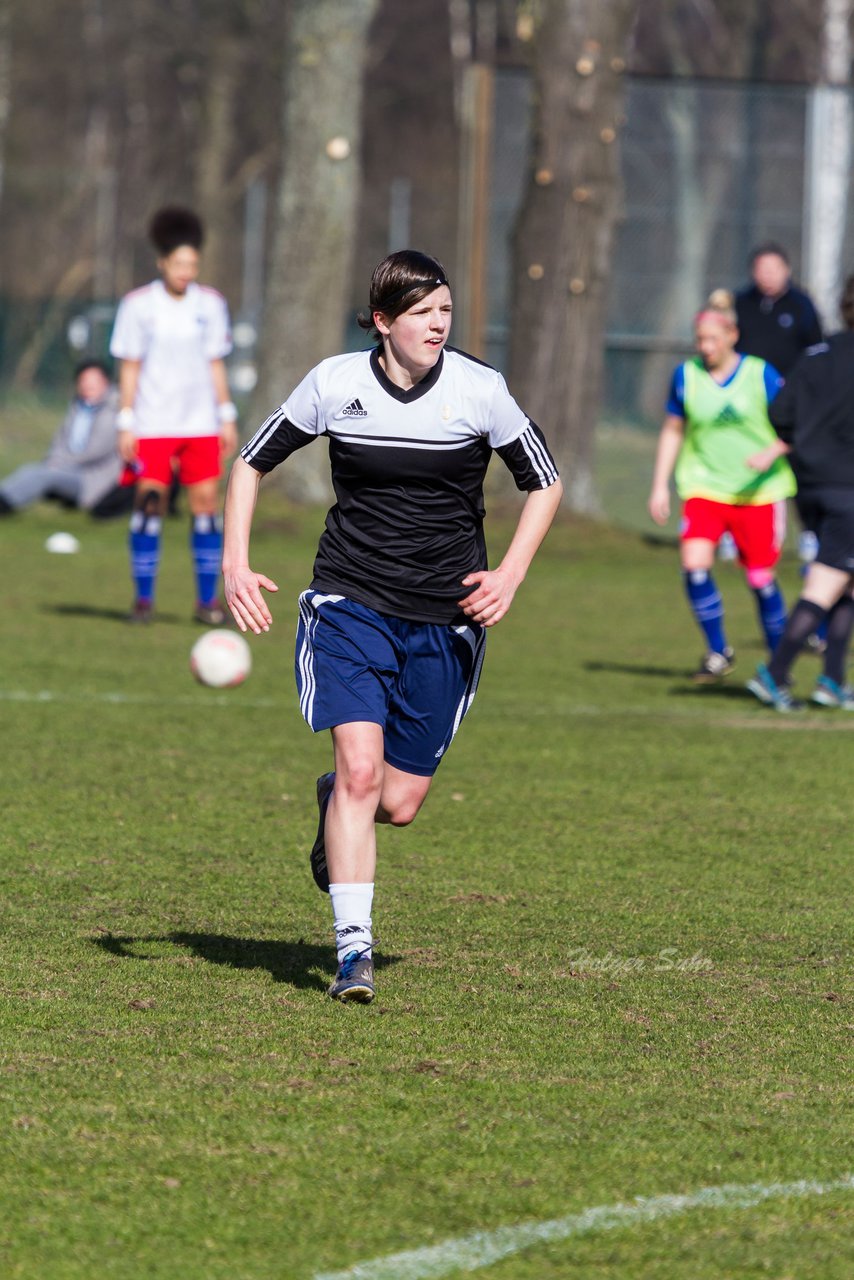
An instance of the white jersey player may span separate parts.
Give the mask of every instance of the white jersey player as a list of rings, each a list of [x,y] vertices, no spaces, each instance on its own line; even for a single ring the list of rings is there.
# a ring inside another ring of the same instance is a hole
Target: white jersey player
[[[227,304],[219,293],[196,283],[203,232],[199,219],[189,209],[165,208],[153,218],[149,234],[158,254],[159,279],[128,294],[120,303],[111,342],[111,353],[121,360],[120,382],[119,448],[126,465],[125,482],[137,485],[130,535],[131,568],[136,592],[130,620],[144,622],[151,619],[159,560],[161,525],[173,476],[187,488],[192,521],[191,545],[197,588],[195,619],[208,625],[221,625],[226,616],[217,598],[222,544],[221,524],[218,513],[218,486],[223,459],[237,448],[236,411],[230,399],[224,360],[232,348]]]

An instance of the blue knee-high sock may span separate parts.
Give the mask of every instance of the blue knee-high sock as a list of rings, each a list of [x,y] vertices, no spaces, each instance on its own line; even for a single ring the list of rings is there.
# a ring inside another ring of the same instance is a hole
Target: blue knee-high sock
[[[770,653],[773,654],[786,626],[787,614],[785,602],[778,584],[775,580],[763,587],[754,589],[761,624]]]
[[[222,524],[219,516],[201,515],[192,517],[191,528],[191,549],[197,585],[197,596],[200,604],[209,605],[215,603],[222,558]]]
[[[129,544],[131,571],[138,601],[153,601],[160,555],[161,530],[162,521],[160,516],[147,514],[143,511],[134,511],[130,521]]]
[[[689,602],[697,622],[704,634],[710,651],[723,653],[727,647],[723,626],[724,612],[722,599],[711,573],[706,570],[684,571],[683,577]]]

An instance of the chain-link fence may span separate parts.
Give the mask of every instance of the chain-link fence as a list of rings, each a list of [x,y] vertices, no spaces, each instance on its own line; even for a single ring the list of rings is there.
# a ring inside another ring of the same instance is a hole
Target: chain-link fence
[[[759,241],[776,240],[789,250],[796,279],[803,279],[812,244],[825,230],[810,219],[812,151],[821,141],[810,121],[815,91],[805,87],[633,78],[628,81],[621,145],[623,213],[617,236],[607,333],[604,422],[649,428],[660,424],[671,368],[691,350],[692,317],[713,287],[737,288],[746,282],[748,253]],[[493,263],[487,342],[488,358],[501,365],[507,336],[510,235],[523,190],[530,141],[526,126],[530,85],[523,72],[501,71],[497,75],[489,260]],[[840,262],[854,264],[854,223],[846,216]]]

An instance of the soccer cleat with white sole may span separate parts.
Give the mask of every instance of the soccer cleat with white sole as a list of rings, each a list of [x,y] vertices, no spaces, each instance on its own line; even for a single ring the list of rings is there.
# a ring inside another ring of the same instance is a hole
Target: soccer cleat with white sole
[[[702,659],[699,667],[692,677],[695,684],[708,684],[717,683],[732,671],[735,664],[735,655],[733,649],[728,646],[723,652],[711,651],[707,652]]]
[[[746,688],[764,705],[769,706],[782,713],[790,713],[803,710],[803,704],[797,701],[785,685],[781,685],[776,682],[765,664],[760,664],[757,668],[755,674],[746,684]]]
[[[348,953],[340,962],[335,979],[328,989],[328,993],[331,998],[343,1002],[370,1003],[374,998],[375,993],[372,957],[366,953],[367,947],[360,951],[354,950]]]
[[[854,711],[854,688],[846,684],[841,685],[827,676],[823,675],[818,678],[810,700],[815,704],[828,708]]]

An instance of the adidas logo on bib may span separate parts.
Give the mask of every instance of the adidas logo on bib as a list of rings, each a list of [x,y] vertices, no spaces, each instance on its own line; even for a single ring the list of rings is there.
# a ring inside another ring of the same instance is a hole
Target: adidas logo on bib
[[[733,405],[728,403],[720,411],[715,420],[715,425],[730,425],[728,424],[738,425],[742,423],[743,419]]]
[[[366,411],[363,407],[360,400],[356,398],[342,409],[340,413],[340,417],[363,417],[368,416]]]

